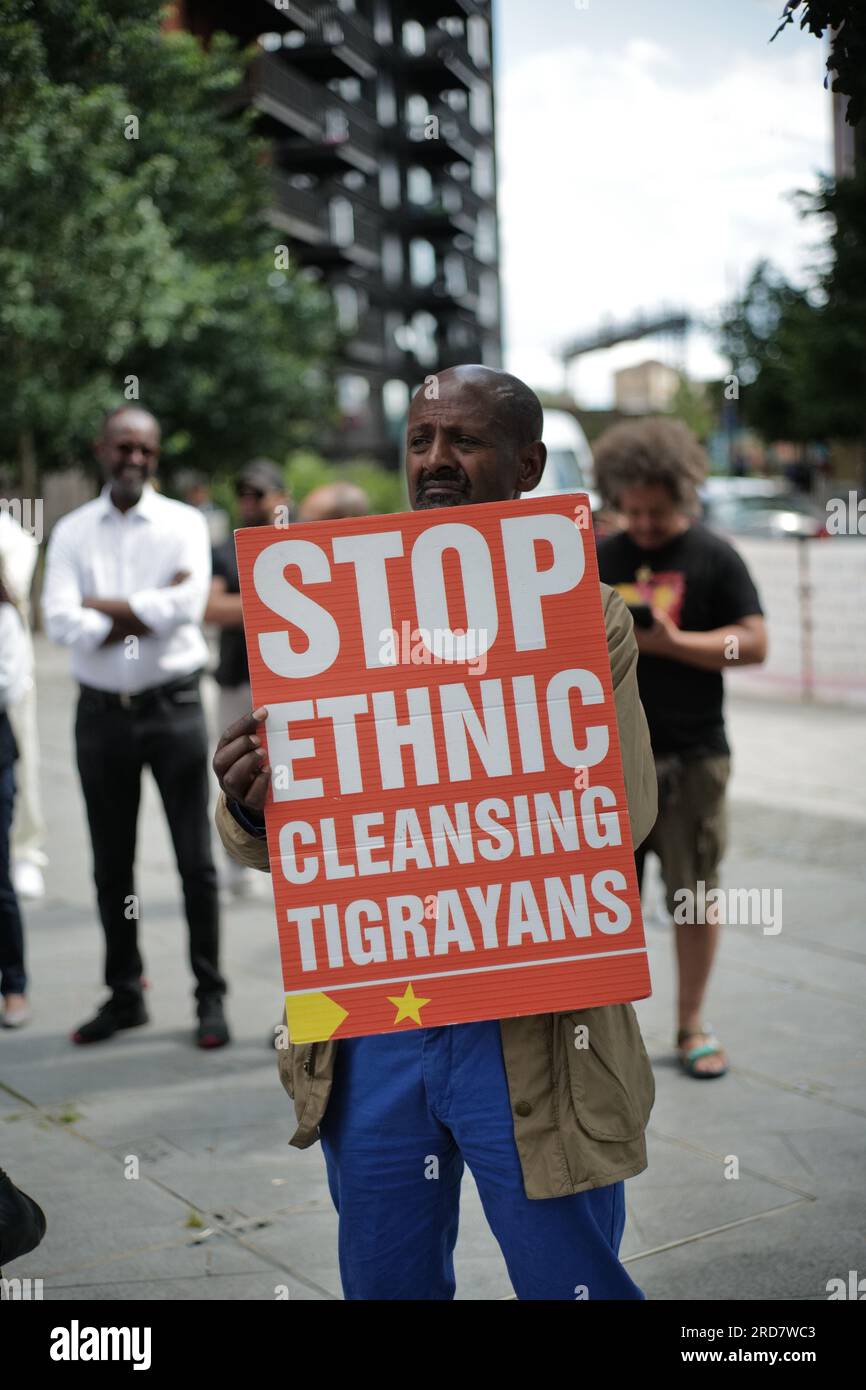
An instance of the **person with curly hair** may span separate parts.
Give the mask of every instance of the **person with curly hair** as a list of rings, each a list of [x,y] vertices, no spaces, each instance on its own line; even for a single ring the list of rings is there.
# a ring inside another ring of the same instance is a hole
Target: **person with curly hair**
[[[606,505],[620,513],[625,529],[598,542],[600,580],[616,588],[632,610],[639,653],[638,686],[650,729],[659,787],[659,812],[655,827],[636,854],[639,880],[648,849],[658,856],[675,932],[678,973],[678,1053],[686,1073],[700,1079],[720,1077],[728,1070],[728,1057],[701,1013],[721,930],[715,903],[696,914],[676,910],[684,902],[706,904],[706,895],[716,887],[726,839],[725,797],[730,771],[730,750],[725,731],[722,672],[731,666],[762,663],[768,643],[758,592],[744,563],[732,546],[699,523],[699,487],[707,471],[707,457],[696,436],[683,422],[667,417],[620,422],[603,433],[594,449],[597,485]]]

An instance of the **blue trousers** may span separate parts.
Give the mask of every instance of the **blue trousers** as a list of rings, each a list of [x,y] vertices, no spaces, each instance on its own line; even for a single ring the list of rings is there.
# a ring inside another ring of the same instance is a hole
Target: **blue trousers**
[[[339,1216],[339,1262],[346,1300],[449,1300],[455,1293],[453,1255],[458,1229],[460,1182],[466,1160],[476,1182],[486,1217],[502,1252],[515,1293],[521,1300],[640,1299],[644,1297],[617,1257],[626,1216],[623,1181],[562,1198],[527,1199],[516,1145],[498,1021],[492,1021],[341,1040],[334,1085],[320,1130],[331,1194]]]

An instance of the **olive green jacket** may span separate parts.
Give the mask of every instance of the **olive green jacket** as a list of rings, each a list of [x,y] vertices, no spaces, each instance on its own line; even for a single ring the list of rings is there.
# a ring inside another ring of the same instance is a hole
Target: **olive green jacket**
[[[537,1199],[565,1196],[634,1176],[647,1167],[644,1132],[655,1097],[653,1074],[632,1004],[626,1003],[564,1013],[500,1019],[501,1038],[513,1115],[514,1131],[527,1197]],[[637,652],[631,616],[619,595],[605,585],[601,586],[632,838],[636,847],[648,834],[656,818],[656,778],[645,716],[639,699],[636,676]],[[332,1085],[339,1040],[277,1048],[280,1080],[293,1101],[299,1127],[289,1142],[300,1149],[315,1144]],[[239,863],[267,871],[269,866],[267,842],[249,835],[232,816],[221,793],[216,812],[216,828],[229,855]],[[575,1025],[587,1025],[589,1047],[575,1047]]]

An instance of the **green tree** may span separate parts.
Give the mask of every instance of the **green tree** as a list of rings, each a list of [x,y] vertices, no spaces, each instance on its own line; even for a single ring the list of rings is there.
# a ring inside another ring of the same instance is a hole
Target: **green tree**
[[[714,428],[716,414],[710,401],[707,387],[701,383],[694,383],[684,376],[680,382],[668,411],[674,417],[683,421],[702,441],[706,440]]]
[[[766,261],[756,266],[741,300],[728,308],[722,324],[721,344],[742,384],[740,404],[742,419],[768,437],[804,441],[829,438],[866,443],[866,177],[835,182],[826,177],[814,192],[799,194],[802,215],[823,219],[828,229],[809,286],[794,287]]]
[[[811,317],[800,375],[807,429],[815,437],[827,436],[866,444],[866,174],[836,183],[828,177],[822,179],[816,192],[801,197],[802,211],[809,216],[830,219],[824,263],[815,280],[820,303]]]
[[[866,6],[862,0],[786,0],[781,23],[771,38],[775,38],[794,21],[799,11],[800,26],[820,38],[827,32],[830,36],[830,51],[826,66],[834,79],[830,84],[833,91],[849,97],[845,118],[853,126],[858,124],[866,110]]]
[[[767,261],[761,261],[753,270],[743,296],[726,310],[721,325],[721,348],[730,359],[740,385],[740,415],[743,422],[753,427],[770,439],[806,440],[811,432],[804,413],[804,377],[808,379],[809,346],[816,312],[806,293],[793,287]]]
[[[296,450],[288,457],[286,472],[287,484],[296,502],[300,502],[315,488],[336,481],[353,482],[367,493],[374,515],[409,510],[402,470],[395,472],[383,469],[375,460],[361,458],[334,465],[310,450]]]
[[[279,238],[267,224],[268,180],[267,146],[252,135],[251,118],[236,100],[244,63],[228,36],[217,35],[206,52],[189,34],[162,32],[159,0],[0,0],[0,388],[6,407],[0,420],[0,458],[16,459],[26,491],[35,491],[36,465],[58,467],[84,453],[101,411],[137,393],[164,423],[164,458],[212,471],[258,452],[283,454],[332,413],[328,365],[336,338],[332,312],[325,294],[274,257]]]

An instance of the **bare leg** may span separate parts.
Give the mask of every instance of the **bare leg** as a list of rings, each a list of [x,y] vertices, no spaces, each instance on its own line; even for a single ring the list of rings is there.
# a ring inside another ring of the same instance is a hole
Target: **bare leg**
[[[689,1035],[681,1041],[680,1050],[682,1054],[706,1040],[707,1035],[701,1031],[703,1003],[720,935],[717,909],[714,904],[706,910],[707,923],[674,924],[678,974],[678,1030],[689,1030]],[[728,1059],[723,1051],[697,1059],[693,1068],[699,1073],[717,1073],[727,1067]]]

